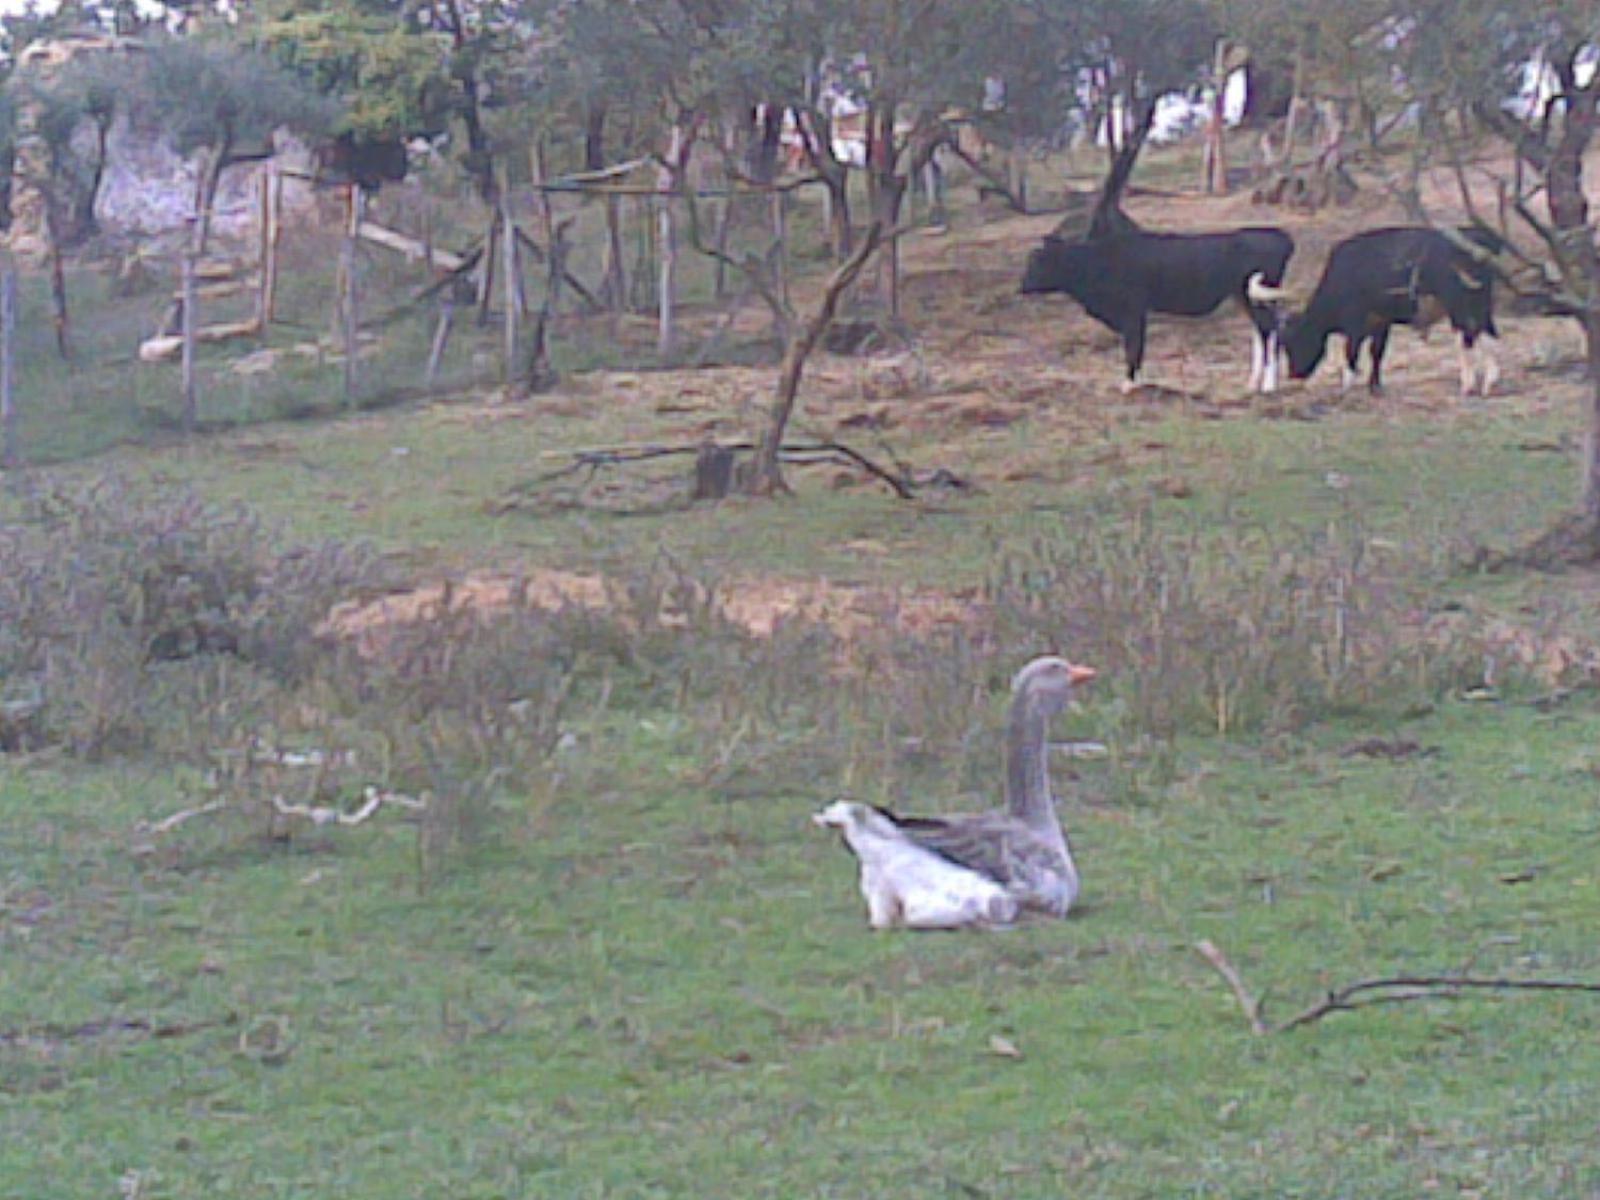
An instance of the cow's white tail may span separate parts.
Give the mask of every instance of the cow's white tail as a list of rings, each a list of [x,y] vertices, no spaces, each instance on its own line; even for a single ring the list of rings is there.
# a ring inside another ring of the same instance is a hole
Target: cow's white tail
[[[1289,293],[1281,287],[1275,287],[1266,283],[1264,273],[1256,272],[1249,277],[1246,288],[1247,299],[1256,304],[1267,304],[1287,299]]]

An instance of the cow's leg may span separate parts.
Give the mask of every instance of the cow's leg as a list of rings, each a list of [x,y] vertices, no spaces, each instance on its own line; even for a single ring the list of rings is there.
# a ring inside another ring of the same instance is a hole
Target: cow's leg
[[[1461,397],[1467,397],[1476,389],[1486,397],[1500,377],[1500,369],[1496,358],[1481,332],[1461,330],[1458,350],[1460,391]]]
[[[1278,358],[1279,354],[1278,321],[1276,313],[1272,309],[1247,305],[1247,313],[1254,327],[1252,354],[1251,390],[1266,393],[1275,392],[1278,382]]]
[[[1124,394],[1132,392],[1140,386],[1139,379],[1145,347],[1147,316],[1141,311],[1137,316],[1130,319],[1122,329],[1127,369],[1127,376],[1122,386]]]
[[[1501,379],[1501,371],[1496,354],[1488,341],[1480,340],[1478,344],[1478,352],[1484,362],[1480,384],[1480,394],[1487,397]]]
[[[1473,352],[1473,340],[1470,334],[1460,330],[1458,340],[1458,367],[1459,395],[1463,398],[1470,396],[1476,386],[1477,370]]]
[[[1372,333],[1369,350],[1371,362],[1369,382],[1369,389],[1374,395],[1382,392],[1381,372],[1382,361],[1386,351],[1391,329],[1390,325],[1382,325]]]
[[[1360,335],[1345,332],[1345,357],[1341,378],[1341,393],[1347,392],[1354,383],[1358,375],[1357,368],[1362,339]]]

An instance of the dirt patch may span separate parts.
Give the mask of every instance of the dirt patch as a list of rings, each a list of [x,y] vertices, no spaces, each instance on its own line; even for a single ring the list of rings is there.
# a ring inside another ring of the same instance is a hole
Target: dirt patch
[[[987,611],[974,592],[950,593],[927,589],[895,590],[817,580],[799,581],[755,578],[722,585],[713,605],[726,619],[755,637],[770,637],[785,622],[798,620],[827,626],[837,635],[851,641],[886,628],[922,636],[943,628],[971,628]],[[476,573],[368,601],[347,601],[332,609],[321,631],[352,641],[363,655],[379,653],[390,630],[452,614],[473,613],[487,617],[516,605],[552,612],[571,606],[598,612],[610,608],[617,589],[601,574],[539,569],[526,575]],[[684,622],[684,614],[664,608],[660,620],[670,626]]]

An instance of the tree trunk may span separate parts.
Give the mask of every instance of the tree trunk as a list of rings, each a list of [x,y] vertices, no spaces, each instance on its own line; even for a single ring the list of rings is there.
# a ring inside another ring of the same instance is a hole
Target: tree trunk
[[[1264,59],[1253,53],[1246,67],[1246,87],[1241,124],[1251,126],[1279,120],[1286,116],[1292,93],[1290,82],[1292,70],[1286,63]]]
[[[100,233],[95,211],[97,200],[103,181],[107,158],[110,121],[103,118],[96,118],[96,154],[89,181],[85,189],[74,197],[69,236],[74,245],[90,239]]]
[[[755,183],[766,185],[773,183],[779,175],[779,154],[781,147],[781,106],[768,102],[760,107],[758,117],[753,121],[747,157],[747,173]]]
[[[606,254],[602,294],[614,317],[626,312],[628,296],[625,261],[622,198],[614,193],[605,196]]]
[[[1014,140],[1008,151],[1007,157],[1008,175],[1008,186],[1014,207],[1020,212],[1026,214],[1028,205],[1027,193],[1028,183],[1028,174],[1026,154],[1019,140]]]
[[[1225,195],[1228,189],[1225,144],[1225,97],[1227,82],[1228,42],[1218,37],[1215,46],[1212,76],[1213,93],[1207,122],[1202,163],[1202,191],[1212,195]]]
[[[1584,449],[1582,504],[1583,514],[1593,535],[1600,539],[1600,313],[1591,308],[1584,320],[1585,343],[1589,378],[1589,417]]]
[[[55,188],[42,189],[46,234],[49,245],[52,296],[56,342],[60,357],[64,360],[70,359],[69,316],[64,270],[64,255],[60,230],[61,222]]]
[[[1583,182],[1584,158],[1600,122],[1596,107],[1599,83],[1580,89],[1571,78],[1564,80],[1568,97],[1561,135],[1553,149],[1545,173],[1550,219],[1569,261],[1562,264],[1588,305],[1583,320],[1591,397],[1582,493],[1584,513],[1600,534],[1600,265],[1589,224],[1590,209]]]
[[[233,141],[230,133],[215,150],[210,160],[202,171],[198,184],[196,208],[198,220],[195,229],[193,252],[198,256],[203,256],[207,245],[222,173],[230,165]]]
[[[669,358],[675,348],[674,310],[676,294],[676,218],[674,203],[676,193],[693,188],[693,182],[687,177],[695,130],[680,122],[673,125],[668,156],[658,176],[657,186],[658,260],[658,330],[657,353],[662,360]]]
[[[606,249],[600,295],[615,320],[627,309],[628,299],[624,243],[622,201],[620,196],[608,192],[605,197]],[[585,170],[598,171],[605,168],[605,128],[609,112],[604,104],[595,103],[588,108],[585,115]]]
[[[14,392],[15,334],[17,303],[17,274],[11,257],[8,253],[0,264],[0,467],[13,468],[22,463]]]
[[[789,338],[780,367],[777,391],[767,424],[760,435],[754,456],[743,489],[753,495],[770,495],[789,490],[783,477],[778,455],[794,408],[807,359],[832,323],[843,295],[855,281],[882,240],[885,230],[881,222],[874,221],[850,257],[833,271],[827,282],[817,311]]]
[[[851,255],[853,238],[848,190],[849,178],[848,169],[833,152],[831,121],[823,118],[814,121],[809,117],[801,121],[801,135],[810,166],[822,180],[827,192],[827,221],[833,256],[841,263]]]

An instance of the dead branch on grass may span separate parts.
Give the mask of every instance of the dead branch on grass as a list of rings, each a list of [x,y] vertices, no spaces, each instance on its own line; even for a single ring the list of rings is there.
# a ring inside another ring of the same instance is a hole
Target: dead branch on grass
[[[291,804],[278,795],[272,796],[270,803],[275,813],[287,817],[305,819],[318,826],[334,823],[346,826],[358,825],[368,820],[387,804],[411,810],[421,810],[427,807],[426,798],[418,799],[369,785],[365,790],[363,804],[352,813],[333,807]],[[229,799],[218,799],[193,808],[181,810],[153,823],[139,823],[138,831],[148,836],[158,836],[168,833],[194,819],[226,810],[233,806]]]
[[[282,816],[305,819],[318,826],[334,823],[344,826],[355,826],[367,821],[386,805],[392,805],[412,810],[426,809],[428,801],[369,786],[365,789],[363,805],[351,813],[335,807],[291,804],[276,794],[271,799],[273,810]]]
[[[153,823],[141,823],[138,827],[140,832],[152,836],[157,836],[167,833],[193,819],[220,811],[228,806],[228,800],[218,799],[190,809],[181,810]]]
[[[1525,979],[1478,977],[1461,974],[1429,976],[1395,976],[1364,979],[1327,992],[1325,996],[1284,1021],[1268,1025],[1263,1016],[1263,1001],[1252,997],[1235,968],[1215,944],[1203,939],[1194,947],[1229,985],[1256,1036],[1282,1033],[1316,1022],[1333,1013],[1417,1000],[1458,998],[1463,991],[1568,992],[1600,994],[1600,983],[1579,980]]]
[[[1251,1027],[1252,1033],[1259,1035],[1270,1032],[1261,1017],[1261,1000],[1251,995],[1245,986],[1240,975],[1216,945],[1207,939],[1202,939],[1195,948],[1225,980],[1232,990]]]
[[[157,1022],[142,1018],[114,1018],[95,1020],[69,1026],[50,1024],[35,1027],[0,1030],[0,1046],[14,1046],[33,1043],[42,1043],[56,1045],[73,1041],[117,1034],[136,1034],[158,1039],[182,1037],[233,1024],[238,1019],[231,1014],[223,1018],[189,1022],[179,1021]]]
[[[902,499],[913,499],[918,490],[932,485],[968,489],[971,484],[942,468],[920,477],[896,458],[895,468],[887,467],[852,447],[836,441],[819,440],[813,443],[785,443],[780,447],[779,458],[784,463],[796,465],[829,465],[854,466],[885,483]],[[587,470],[591,477],[603,468],[677,456],[699,456],[710,446],[714,450],[736,453],[751,453],[757,449],[757,443],[749,440],[728,443],[684,445],[649,445],[546,452],[545,457],[571,456],[574,462],[539,476],[516,490],[529,493],[543,485]]]

